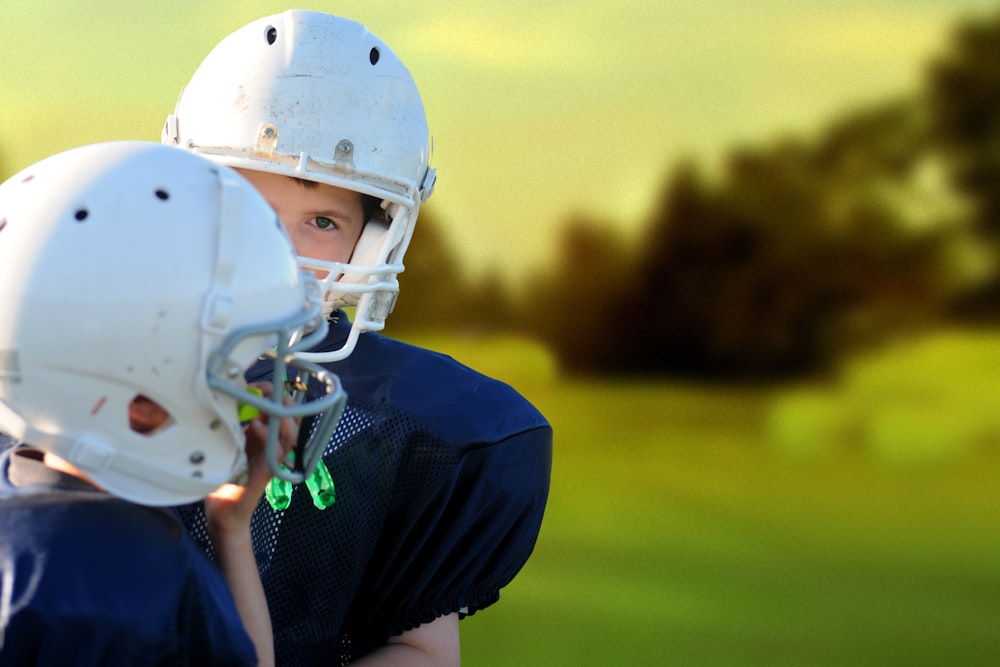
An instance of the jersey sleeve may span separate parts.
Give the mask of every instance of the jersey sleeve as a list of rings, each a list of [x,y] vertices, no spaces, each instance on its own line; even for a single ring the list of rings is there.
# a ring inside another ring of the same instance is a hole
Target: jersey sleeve
[[[442,465],[441,453],[428,446],[410,451],[411,460],[402,465],[394,509],[384,530],[379,552],[394,555],[368,574],[370,580],[361,588],[373,592],[376,599],[358,602],[368,607],[368,621],[385,629],[386,638],[453,612],[469,615],[497,601],[501,588],[510,582],[526,562],[536,543],[548,494],[551,469],[552,431],[548,425],[530,429],[489,445],[467,447],[453,456],[450,465]],[[430,468],[422,458],[436,460],[434,479],[427,479]]]

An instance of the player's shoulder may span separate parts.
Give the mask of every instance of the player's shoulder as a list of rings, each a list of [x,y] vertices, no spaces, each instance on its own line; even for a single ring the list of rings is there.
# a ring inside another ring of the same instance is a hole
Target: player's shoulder
[[[246,656],[229,664],[252,664],[253,648],[241,625],[224,580],[207,557],[199,552],[171,511],[137,505],[112,497],[35,489],[8,495],[0,504],[0,554],[12,564],[15,589],[32,581],[33,594],[10,620],[19,637],[10,647],[14,655],[33,654],[36,648],[55,637],[73,646],[72,664],[100,664],[108,648],[112,644],[119,664],[188,664],[177,657],[188,653],[203,660],[213,652]]]
[[[47,493],[38,490],[7,495],[0,504],[0,542],[10,545],[15,559],[20,556],[44,569],[44,599],[51,602],[60,599],[61,591],[67,595],[85,596],[94,591],[115,590],[114,599],[135,609],[176,596],[191,580],[194,550],[186,545],[182,526],[167,511],[135,505],[116,498],[101,498],[99,494],[84,494],[54,490]],[[85,580],[79,576],[87,572]]]
[[[7,489],[0,504],[0,526],[7,538],[15,535],[24,543],[46,541],[59,548],[69,548],[78,553],[85,551],[127,553],[143,550],[152,553],[183,550],[183,528],[179,521],[166,510],[136,505],[100,492],[86,493],[56,489]]]
[[[449,439],[468,441],[475,439],[484,442],[499,441],[517,434],[534,430],[545,431],[549,429],[548,421],[535,406],[510,385],[475,370],[448,355],[377,334],[370,333],[362,336],[353,354],[334,368],[340,377],[349,396],[359,400],[391,403],[395,408],[425,422]]]

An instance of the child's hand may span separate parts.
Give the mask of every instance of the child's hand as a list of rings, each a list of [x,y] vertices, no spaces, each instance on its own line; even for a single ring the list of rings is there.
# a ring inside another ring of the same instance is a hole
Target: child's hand
[[[224,484],[205,499],[205,509],[209,531],[213,535],[248,529],[251,517],[272,475],[266,461],[265,452],[269,415],[261,413],[250,421],[245,429],[248,464],[248,477],[245,485]],[[279,461],[283,460],[292,450],[297,441],[300,419],[285,418],[281,422],[279,433]],[[253,384],[266,397],[270,397],[274,389],[270,382]]]

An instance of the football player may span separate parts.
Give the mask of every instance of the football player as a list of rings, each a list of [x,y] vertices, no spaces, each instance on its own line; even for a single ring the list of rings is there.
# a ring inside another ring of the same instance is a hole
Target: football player
[[[274,627],[277,662],[284,665],[374,664],[459,664],[459,619],[494,603],[529,557],[539,532],[550,483],[552,431],[545,417],[511,387],[474,371],[443,355],[396,341],[379,334],[396,299],[403,262],[421,207],[435,188],[436,172],[430,165],[430,141],[423,103],[411,74],[391,48],[359,23],[324,13],[294,10],[256,20],[227,36],[208,54],[184,88],[163,129],[162,141],[238,170],[263,193],[284,223],[303,265],[322,279],[331,333],[303,357],[323,363],[340,377],[349,398],[344,417],[322,456],[337,491],[333,504],[310,502],[307,485],[295,485],[281,503],[263,504],[254,517],[254,537]],[[191,506],[184,511],[194,535],[203,534],[201,509]],[[249,381],[270,378],[269,362],[250,368]]]
[[[0,665],[273,665],[272,631],[250,540],[250,517],[273,473],[292,482],[308,477],[347,400],[335,376],[315,364],[294,359],[295,344],[308,346],[326,335],[317,282],[300,269],[287,234],[262,196],[234,171],[159,143],[122,141],[88,145],[50,156],[0,184],[0,428],[15,441],[0,458]],[[222,574],[188,536],[172,506],[206,498],[213,552]],[[283,384],[247,387],[242,374],[262,355],[273,363]],[[297,419],[308,418],[312,437],[298,437]]]

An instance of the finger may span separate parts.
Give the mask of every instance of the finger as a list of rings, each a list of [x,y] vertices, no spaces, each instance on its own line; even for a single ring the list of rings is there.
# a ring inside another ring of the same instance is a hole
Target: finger
[[[273,393],[273,384],[268,381],[262,381],[249,384],[248,386],[255,388],[260,391],[262,396],[266,397],[270,397]]]

